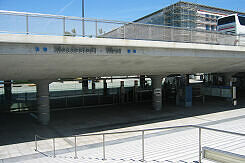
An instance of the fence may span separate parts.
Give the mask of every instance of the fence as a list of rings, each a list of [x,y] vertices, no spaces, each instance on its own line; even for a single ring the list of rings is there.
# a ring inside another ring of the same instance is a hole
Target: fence
[[[1,18],[0,31],[2,33],[13,33],[30,34],[34,35],[39,34],[48,35],[69,36],[73,37],[80,36],[84,37],[107,38],[122,39],[147,40],[177,42],[199,43],[210,44],[218,44],[235,46],[237,45],[242,46],[245,39],[240,36],[212,31],[174,27],[159,25],[146,24],[130,22],[96,19],[85,18],[66,16],[33,13],[17,12],[0,10],[0,20]]]
[[[83,141],[87,141],[84,137],[88,137],[97,136],[101,137],[102,141],[103,142],[99,143],[102,147],[101,153],[102,159],[102,160],[106,160],[107,158],[107,153],[106,138],[111,139],[109,135],[119,135],[133,133],[139,133],[141,134],[136,136],[140,136],[141,148],[141,160],[142,162],[146,161],[145,157],[146,153],[146,148],[145,144],[146,140],[145,138],[147,133],[150,133],[159,130],[179,129],[183,129],[190,128],[198,129],[198,157],[199,163],[201,163],[202,159],[202,150],[203,132],[204,130],[211,131],[218,133],[231,134],[229,135],[244,137],[245,135],[240,133],[227,131],[216,129],[204,127],[193,125],[186,125],[184,126],[180,126],[168,127],[151,129],[141,130],[128,131],[118,132],[104,133],[94,134],[90,134],[76,135],[72,137],[69,137],[72,139],[68,139],[71,141],[73,139],[74,144],[73,148],[74,152],[73,158],[79,158],[77,149],[78,147],[78,138],[83,137],[83,140]],[[38,146],[38,141],[41,139],[48,141],[52,140],[52,156],[56,158],[56,139],[60,139],[59,138],[55,138],[49,139],[35,135],[35,151],[39,151],[40,153]],[[126,143],[128,142],[124,141],[120,143]],[[232,141],[234,142],[235,140],[233,137]],[[227,137],[222,137],[223,140]],[[166,144],[164,148],[167,148]],[[86,139],[90,140],[89,138]],[[207,140],[211,141],[210,139]],[[187,146],[185,149],[188,148]],[[51,144],[50,141],[49,144]],[[71,150],[72,149],[68,150],[71,151]],[[124,150],[119,150],[122,151]],[[163,155],[162,153],[161,156]]]
[[[85,91],[77,90],[51,91],[50,94],[50,104],[51,110],[55,110],[73,108],[102,106],[111,105],[115,105],[123,103],[124,104],[137,103],[141,103],[150,102],[152,96],[151,87],[143,89],[139,88],[136,90],[134,90],[134,87],[125,87],[124,101],[122,102],[120,94],[120,88],[108,88],[105,96],[103,90],[104,89],[88,90]],[[11,106],[7,105],[7,101],[5,99],[3,94],[0,94],[0,103],[1,107],[5,108],[6,111],[12,111],[17,112],[21,111],[36,112],[36,92],[25,92],[21,93],[13,93],[11,101]]]

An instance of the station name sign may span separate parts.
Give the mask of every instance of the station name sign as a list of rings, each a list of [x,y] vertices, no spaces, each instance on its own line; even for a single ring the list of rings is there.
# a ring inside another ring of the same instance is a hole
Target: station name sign
[[[106,53],[109,54],[121,54],[121,50],[122,52],[121,48],[117,48],[107,47],[106,49]]]
[[[103,52],[109,54],[120,54],[122,53],[122,49],[120,48],[109,47],[105,47],[105,49],[101,48],[98,49],[94,47],[84,47],[80,46],[76,47],[72,46],[67,46],[63,45],[65,46],[56,46],[54,47],[54,51],[55,53],[70,54],[97,54],[98,52],[103,53]]]
[[[56,46],[55,48],[54,46],[54,51],[57,53],[64,53],[79,54],[96,54],[97,49],[93,47],[68,47]]]

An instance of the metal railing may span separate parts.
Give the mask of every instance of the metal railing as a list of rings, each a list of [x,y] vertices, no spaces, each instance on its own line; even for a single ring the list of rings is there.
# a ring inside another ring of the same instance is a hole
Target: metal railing
[[[102,144],[103,160],[106,160],[106,135],[124,134],[127,133],[135,133],[140,132],[141,134],[141,146],[142,158],[143,159],[139,160],[143,162],[147,160],[145,160],[145,133],[151,131],[164,130],[182,128],[197,128],[198,130],[198,142],[199,147],[198,152],[198,157],[199,163],[201,163],[202,159],[202,130],[206,130],[229,134],[240,136],[245,136],[245,134],[234,132],[222,130],[211,128],[194,125],[186,125],[182,126],[176,126],[159,128],[140,130],[127,131],[117,132],[113,132],[93,134],[85,134],[72,136],[69,138],[73,137],[74,139],[74,158],[78,158],[77,151],[77,138],[79,137],[98,136],[102,136]],[[39,139],[49,140],[49,138],[45,138],[38,135],[35,135],[35,151],[39,151],[38,148],[38,139],[41,138]],[[50,138],[50,140],[52,139],[53,145],[53,157],[56,157],[56,153],[55,138]]]
[[[144,40],[164,41],[173,42],[201,43],[208,44],[218,44],[236,46],[244,46],[243,41],[243,37],[231,34],[226,34],[214,31],[209,31],[197,29],[193,29],[159,25],[137,23],[135,22],[129,22],[110,20],[96,19],[67,16],[44,14],[9,11],[0,10],[0,20],[1,18],[0,31],[2,33],[13,33],[30,34],[34,35],[39,34],[49,35],[68,36],[80,36],[84,37],[107,38],[123,39]]]

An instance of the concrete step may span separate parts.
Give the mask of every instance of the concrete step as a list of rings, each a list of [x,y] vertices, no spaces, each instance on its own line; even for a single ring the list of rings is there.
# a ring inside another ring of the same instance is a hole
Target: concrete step
[[[65,157],[60,157],[58,156],[54,158],[50,157],[46,157],[40,158],[34,160],[24,161],[19,163],[38,163],[42,162],[49,163],[61,163],[59,162],[66,163],[102,163],[142,163],[142,161],[140,160],[128,159],[130,160],[124,159],[115,159],[109,158],[105,160],[104,160],[97,158],[79,158],[77,159]],[[158,160],[148,161],[146,159],[145,163],[198,163],[198,161],[195,161],[191,162],[182,160],[176,161],[167,160],[157,161]],[[215,163],[215,162],[207,160],[203,159],[205,160],[202,160],[202,163]]]

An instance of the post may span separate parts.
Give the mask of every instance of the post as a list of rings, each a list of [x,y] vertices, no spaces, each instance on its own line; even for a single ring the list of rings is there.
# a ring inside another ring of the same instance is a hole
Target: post
[[[65,24],[66,24],[65,21],[65,17],[63,17],[63,34],[65,37],[66,32],[65,29],[66,31]]]
[[[98,37],[98,21],[96,20],[95,24],[96,22],[96,37]]]
[[[156,76],[151,76],[152,84],[152,94],[153,98],[152,99],[152,103],[154,110],[158,111],[162,110],[162,76],[158,75],[154,75]]]
[[[35,135],[35,151],[39,150],[37,148],[37,135]]]
[[[123,104],[125,103],[125,92],[126,94],[124,86],[124,81],[121,81],[120,84],[120,103]]]
[[[26,33],[28,36],[29,32],[29,24],[28,15],[26,15]]]
[[[135,79],[134,84],[133,95],[133,99],[134,103],[137,103],[138,101],[138,91],[137,93],[138,85],[138,81],[136,80]],[[141,100],[140,102],[142,102]]]
[[[105,160],[106,159],[105,154],[105,134],[103,134],[103,160]]]
[[[201,147],[202,149],[201,142],[201,128],[199,128],[199,163],[201,163],[202,156],[202,152],[201,149],[202,151]]]
[[[77,155],[77,141],[76,136],[74,137],[75,139],[74,143],[75,141],[75,157],[73,158],[77,159],[78,158]]]
[[[4,97],[6,102],[9,106],[10,107],[12,99],[12,81],[10,80],[5,80],[4,83]]]
[[[123,33],[123,39],[127,38],[126,37],[126,25],[124,23],[123,30],[124,30]]]
[[[82,36],[85,37],[85,28],[84,19],[85,15],[84,10],[84,0],[82,0]]]
[[[170,31],[171,39],[170,41],[174,42],[174,33],[173,28],[170,28],[171,32]]]
[[[103,93],[105,97],[107,94],[107,83],[105,78],[103,81]]]
[[[83,93],[87,93],[88,89],[88,78],[87,77],[83,77],[82,82],[82,89]]]
[[[55,159],[55,138],[53,138],[53,156]]]
[[[142,162],[146,161],[144,160],[145,156],[144,151],[144,131],[142,131]]]
[[[95,80],[92,80],[92,92],[95,93],[96,91],[96,87]]]
[[[140,75],[140,88],[145,88],[146,80],[145,79],[145,75]]]
[[[233,106],[236,106],[237,104],[236,91],[236,86],[233,86],[232,89],[232,102]]]

